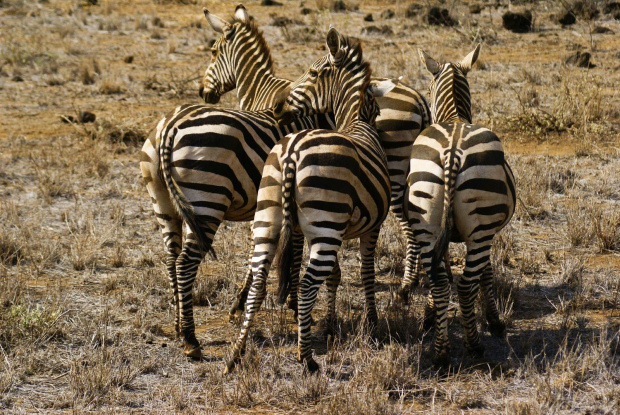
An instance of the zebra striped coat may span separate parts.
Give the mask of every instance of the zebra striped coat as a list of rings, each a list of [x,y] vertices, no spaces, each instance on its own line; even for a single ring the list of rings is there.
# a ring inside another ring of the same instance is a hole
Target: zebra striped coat
[[[229,22],[205,10],[205,15],[214,30],[222,35],[212,47],[213,58],[203,78],[200,94],[208,103],[217,103],[221,95],[236,88],[241,110],[259,110],[271,107],[275,104],[276,96],[281,93],[290,85],[290,81],[275,76],[272,69],[273,63],[269,49],[262,34],[251,20],[244,6],[240,4],[236,7],[234,19]],[[387,158],[391,187],[391,208],[399,220],[407,241],[407,251],[405,263],[405,281],[409,281],[402,295],[405,299],[412,281],[417,281],[418,257],[418,250],[402,212],[403,200],[411,146],[421,130],[430,124],[430,111],[424,97],[415,90],[400,82],[387,96],[376,98],[382,113],[376,119],[377,127]],[[295,308],[297,292],[294,279],[289,305]],[[246,278],[246,284],[241,290],[238,298],[245,298],[251,281]],[[372,78],[373,84],[387,80],[383,78]],[[301,248],[297,244],[295,257],[301,256]],[[236,304],[240,309],[243,304],[239,300]]]
[[[276,142],[288,133],[317,125],[334,128],[329,119],[322,117],[299,119],[288,125],[279,126],[271,110],[251,112],[218,109],[203,105],[182,105],[167,115],[158,124],[155,134],[146,141],[142,149],[140,167],[152,201],[155,215],[161,229],[167,254],[166,261],[170,285],[175,306],[175,325],[177,334],[183,336],[185,354],[198,359],[201,353],[199,344],[195,337],[192,302],[192,287],[198,266],[210,248],[217,229],[223,220],[244,221],[252,219],[256,208],[256,197],[265,159]],[[183,239],[183,222],[186,226],[186,235]]]
[[[266,294],[266,279],[279,242],[281,254],[279,295],[282,299],[286,295],[291,283],[287,257],[291,256],[290,235],[296,226],[300,227],[310,246],[309,264],[301,282],[298,325],[299,347],[298,358],[311,372],[319,369],[313,358],[310,340],[311,313],[320,287],[329,277],[340,276],[339,272],[333,272],[337,265],[337,255],[343,240],[360,237],[361,274],[366,296],[367,316],[371,322],[376,322],[377,316],[374,298],[374,255],[379,229],[389,210],[390,190],[387,161],[374,124],[379,108],[373,96],[385,93],[383,89],[370,86],[370,67],[363,59],[360,44],[356,39],[341,37],[335,29],[330,29],[327,37],[328,55],[314,63],[300,79],[291,85],[291,90],[279,112],[283,120],[290,116],[304,116],[318,112],[334,112],[339,131],[307,130],[289,135],[274,147],[266,162],[258,197],[258,206],[253,227],[254,253],[252,260],[253,279],[247,302],[245,319],[227,367],[227,373],[233,369],[245,348],[250,326]]]
[[[490,262],[490,251],[494,235],[506,225],[514,213],[516,196],[514,178],[505,158],[501,142],[492,131],[471,123],[471,108],[469,86],[465,76],[479,56],[479,46],[460,62],[441,65],[420,50],[420,57],[433,76],[431,87],[431,109],[435,123],[422,132],[412,148],[405,208],[414,236],[421,247],[422,265],[431,279],[431,296],[427,310],[427,318],[435,321],[435,363],[445,366],[449,361],[447,318],[450,285],[446,273],[446,265],[442,259],[450,240],[466,242],[467,254],[464,273],[457,283],[459,301],[465,334],[465,343],[469,351],[476,354],[483,353],[475,319],[475,302],[480,284],[483,290],[487,316],[492,334],[503,335],[506,326],[501,322],[495,302],[492,268]]]

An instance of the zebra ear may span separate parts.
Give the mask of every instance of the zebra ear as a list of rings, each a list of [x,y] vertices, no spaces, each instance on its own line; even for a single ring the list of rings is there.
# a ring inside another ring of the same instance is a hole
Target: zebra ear
[[[426,67],[429,72],[434,75],[435,75],[440,72],[441,67],[442,66],[422,50],[418,48],[419,55],[422,62]]]
[[[465,74],[471,70],[474,64],[478,58],[481,46],[480,42],[473,51],[469,53],[466,57],[462,59],[460,63],[461,69]]]
[[[241,4],[238,4],[235,10],[235,17],[239,20],[246,23],[250,21],[250,19],[248,13],[243,4],[239,3]]]
[[[230,28],[230,24],[223,19],[215,15],[210,13],[206,8],[203,8],[203,11],[207,20],[215,31],[218,33],[223,33]]]
[[[339,57],[340,51],[341,40],[340,39],[340,35],[336,29],[331,26],[327,34],[326,44],[331,55],[335,60]]]
[[[375,80],[371,81],[368,87],[371,94],[375,97],[382,97],[384,96],[393,90],[402,78],[402,76],[398,78],[385,80],[381,81]]]

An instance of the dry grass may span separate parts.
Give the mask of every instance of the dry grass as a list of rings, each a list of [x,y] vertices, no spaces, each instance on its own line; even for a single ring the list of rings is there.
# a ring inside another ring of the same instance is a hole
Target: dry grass
[[[217,413],[230,412],[382,414],[395,413],[617,413],[619,406],[620,252],[618,98],[614,36],[591,34],[589,25],[603,23],[619,33],[619,23],[603,15],[565,30],[548,18],[559,6],[550,2],[529,2],[536,17],[536,32],[517,36],[500,28],[505,3],[472,16],[466,3],[445,2],[459,27],[428,27],[424,15],[430,4],[420,2],[417,16],[405,17],[409,4],[389,1],[396,17],[385,21],[399,37],[363,37],[365,53],[378,76],[407,75],[406,81],[424,92],[430,79],[415,55],[418,46],[440,59],[458,59],[472,42],[483,40],[482,64],[469,74],[476,122],[495,129],[507,148],[508,158],[517,178],[519,201],[513,222],[495,239],[492,256],[500,311],[509,326],[506,340],[489,337],[481,315],[486,357],[474,360],[464,350],[455,297],[448,315],[453,356],[451,369],[439,372],[431,366],[432,334],[420,330],[427,288],[424,281],[407,308],[392,301],[402,271],[405,246],[397,221],[390,214],[382,231],[377,248],[377,298],[380,320],[373,332],[363,327],[364,301],[358,274],[359,246],[356,240],[346,243],[341,256],[343,283],[339,291],[336,336],[324,337],[325,289],[319,295],[312,340],[322,371],[316,376],[304,376],[295,358],[296,333],[292,313],[276,305],[270,293],[258,317],[241,366],[229,377],[221,374],[239,327],[227,322],[228,309],[245,274],[249,248],[249,224],[223,223],[216,238],[217,259],[201,264],[195,287],[197,335],[206,356],[201,362],[187,361],[177,346],[160,233],[153,218],[151,204],[138,172],[139,148],[161,116],[179,103],[197,103],[198,81],[210,58],[204,49],[215,36],[194,1],[117,2],[102,0],[95,6],[82,2],[0,1],[3,40],[0,46],[0,91],[4,123],[0,143],[0,413],[63,412]],[[322,36],[331,22],[346,34],[360,35],[366,12],[378,17],[386,4],[358,2],[361,13],[333,12],[333,1],[309,1],[303,6],[323,10],[302,16],[296,3],[278,8],[247,5],[272,46],[278,74],[293,79],[324,51]],[[565,50],[591,49],[596,67],[589,70],[564,66]],[[59,117],[84,110],[95,112],[97,121],[87,124],[63,124]],[[452,269],[457,279],[462,274],[464,246],[451,244]],[[280,28],[268,26],[273,12],[305,24]],[[229,1],[206,7],[218,15],[229,16],[237,3]],[[237,107],[231,93],[222,99],[222,107]]]

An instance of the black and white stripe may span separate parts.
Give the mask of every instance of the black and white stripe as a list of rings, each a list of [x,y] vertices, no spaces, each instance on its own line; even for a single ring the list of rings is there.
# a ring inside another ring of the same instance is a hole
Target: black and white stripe
[[[420,57],[433,76],[430,87],[433,124],[422,132],[412,148],[405,209],[414,236],[420,245],[422,264],[431,281],[431,296],[427,312],[434,313],[435,329],[435,363],[443,365],[449,363],[449,351],[447,317],[450,289],[443,256],[451,240],[466,243],[467,253],[464,273],[457,285],[466,345],[471,352],[479,354],[483,352],[475,320],[475,301],[481,284],[485,302],[487,319],[493,334],[503,335],[505,329],[496,307],[490,258],[490,250],[494,235],[506,225],[514,213],[516,195],[514,177],[505,159],[502,144],[492,131],[472,123],[469,87],[466,76],[479,55],[479,45],[459,63],[439,64],[420,50]]]
[[[263,36],[249,16],[243,5],[237,5],[233,21],[227,21],[205,10],[205,15],[214,30],[222,35],[212,47],[213,58],[205,73],[199,94],[209,103],[217,103],[223,93],[236,88],[241,110],[259,110],[271,107],[275,104],[276,96],[290,85],[290,81],[275,76],[271,54]],[[377,99],[381,112],[376,121],[382,145],[386,153],[391,185],[391,208],[399,220],[407,239],[407,251],[405,265],[405,280],[410,281],[417,280],[417,249],[410,229],[403,215],[402,207],[411,147],[415,139],[424,128],[430,124],[430,111],[424,97],[414,89],[400,82],[390,93]],[[243,306],[243,301],[249,288],[249,280],[245,279],[248,283],[241,289],[236,303],[231,312]],[[297,281],[294,281],[289,300],[289,306],[296,310]],[[383,82],[387,79],[373,78],[373,83]],[[301,248],[295,247],[296,256],[301,256]],[[300,259],[296,257],[293,261],[293,266],[297,267]],[[336,307],[330,302],[329,309]],[[330,295],[330,301],[336,298]]]
[[[281,119],[297,116],[306,116],[318,112],[334,112],[338,131],[306,130],[289,135],[274,147],[266,162],[258,196],[258,205],[253,226],[254,252],[252,261],[253,281],[247,301],[245,319],[226,372],[233,370],[245,347],[250,326],[266,295],[266,279],[278,245],[281,252],[279,298],[283,301],[292,283],[288,266],[292,250],[290,241],[293,230],[299,227],[308,241],[310,253],[308,267],[300,283],[298,328],[299,342],[298,358],[311,372],[319,369],[313,358],[310,340],[311,312],[323,281],[340,278],[337,255],[344,239],[360,238],[361,274],[365,292],[368,318],[372,323],[377,320],[374,292],[374,253],[380,226],[389,211],[390,189],[387,161],[374,122],[379,111],[374,95],[381,95],[394,86],[393,81],[370,85],[370,67],[363,59],[360,43],[356,39],[341,37],[335,29],[330,29],[327,36],[328,55],[318,61],[283,94],[285,100],[277,111]]]

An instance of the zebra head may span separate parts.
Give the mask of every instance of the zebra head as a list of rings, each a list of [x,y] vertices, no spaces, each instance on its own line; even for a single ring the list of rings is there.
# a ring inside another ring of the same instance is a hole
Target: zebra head
[[[383,95],[393,88],[397,81],[387,81],[389,84],[374,83],[370,82],[371,71],[369,63],[363,59],[361,46],[358,39],[340,35],[334,28],[330,28],[326,38],[326,42],[329,53],[325,56],[315,61],[303,75],[280,94],[276,100],[277,104],[274,113],[281,124],[286,124],[293,118],[313,115],[317,113],[333,112],[339,129],[358,119],[368,122],[372,124],[380,111],[374,97]]]
[[[243,5],[239,4],[236,9],[234,19],[229,22],[211,13],[205,7],[203,11],[207,20],[215,31],[221,35],[212,46],[211,50],[212,56],[211,61],[205,72],[199,91],[200,97],[204,99],[207,103],[214,104],[218,103],[221,96],[230,91],[236,87],[234,53],[240,38],[244,37],[242,33],[245,26],[247,26],[250,20],[246,10]]]
[[[466,77],[467,73],[471,70],[479,55],[481,45],[479,43],[475,49],[459,62],[455,63],[448,63],[440,64],[423,51],[419,50],[420,59],[427,69],[434,76],[429,87],[432,119],[433,123],[452,122],[463,122],[472,123],[470,93],[469,85]]]

